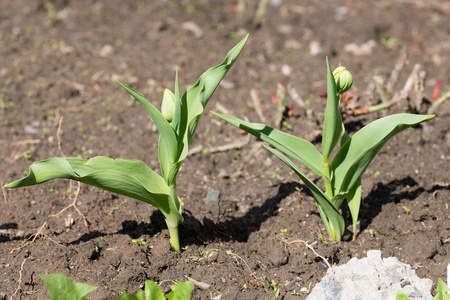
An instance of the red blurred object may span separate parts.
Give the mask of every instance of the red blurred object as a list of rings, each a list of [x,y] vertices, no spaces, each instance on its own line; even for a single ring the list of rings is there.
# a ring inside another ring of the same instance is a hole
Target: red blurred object
[[[273,104],[277,104],[277,99],[275,93],[272,93],[271,96],[271,100]]]
[[[294,105],[291,105],[289,111],[288,110],[288,115],[291,116],[293,114],[294,110]]]
[[[439,91],[442,86],[442,83],[440,81],[436,81],[435,87],[433,93],[433,97],[434,101],[437,101],[439,97]]]
[[[365,114],[370,113],[370,109],[366,108],[358,108],[360,109],[353,110],[349,110],[348,113],[350,115],[354,115]]]
[[[341,102],[343,105],[347,105],[350,104],[354,97],[354,93],[352,92],[348,93],[346,93],[342,94],[341,98]]]
[[[322,91],[322,92],[315,94],[321,98],[327,98],[327,92],[326,91]]]
[[[230,3],[229,6],[232,12],[236,12],[237,10],[237,5],[233,3]]]

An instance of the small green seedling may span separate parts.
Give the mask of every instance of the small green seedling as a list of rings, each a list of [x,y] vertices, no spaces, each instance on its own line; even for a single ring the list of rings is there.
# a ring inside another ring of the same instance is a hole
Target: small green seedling
[[[64,274],[52,273],[54,274],[43,275],[39,275],[43,280],[45,284],[51,300],[85,300],[87,295],[98,288],[87,284],[86,284],[73,281]],[[171,290],[165,297],[158,284],[151,280],[147,280],[143,291],[142,289],[136,294],[131,294],[123,293],[118,300],[163,300],[167,299],[172,300],[188,300],[191,298],[191,294],[194,288],[194,281],[179,282],[170,286]]]
[[[209,69],[201,75],[196,84],[192,85],[181,97],[178,84],[178,74],[176,75],[174,93],[166,89],[162,101],[161,112],[144,97],[123,83],[117,82],[140,103],[151,116],[159,132],[158,155],[162,176],[159,175],[142,162],[137,160],[112,159],[104,156],[100,156],[87,160],[77,157],[65,158],[57,157],[33,163],[30,167],[28,176],[4,186],[8,188],[15,188],[43,183],[49,180],[60,178],[71,179],[139,200],[154,206],[160,210],[164,216],[170,233],[172,247],[175,251],[180,252],[180,247],[178,233],[178,226],[183,220],[181,203],[175,191],[177,174],[188,152],[188,147],[206,105],[219,84],[240,54],[248,38],[247,34],[228,54],[222,64]]]
[[[433,119],[435,115],[398,114],[384,117],[369,124],[360,130],[351,137],[346,133],[340,112],[340,95],[349,90],[353,82],[352,75],[345,68],[340,66],[332,72],[327,58],[327,100],[322,138],[322,153],[309,141],[287,134],[263,124],[245,122],[237,118],[217,113],[213,114],[237,127],[242,129],[268,143],[277,149],[266,146],[265,147],[279,158],[297,174],[313,194],[320,215],[325,224],[328,233],[333,241],[340,241],[344,232],[344,219],[338,210],[346,199],[352,218],[354,239],[356,235],[356,227],[361,201],[361,176],[381,148],[397,133],[426,121]],[[324,180],[325,192],[321,189],[303,173],[301,169],[289,159],[287,155],[319,176]],[[330,156],[340,140],[340,147],[332,160]]]
[[[51,299],[54,300],[70,299],[77,300],[84,300],[86,295],[97,289],[97,287],[82,283],[80,283],[70,280],[66,275],[54,273],[54,274],[43,275],[39,275],[46,285],[47,291]]]
[[[410,209],[405,206],[402,206],[402,207],[407,215],[408,213],[409,215]]]
[[[137,294],[122,294],[119,300],[163,300],[167,299],[172,300],[188,300],[191,298],[191,294],[194,288],[194,282],[190,281],[180,282],[170,286],[171,292],[165,296],[158,284],[150,280],[147,280],[145,286],[144,290],[141,289]]]

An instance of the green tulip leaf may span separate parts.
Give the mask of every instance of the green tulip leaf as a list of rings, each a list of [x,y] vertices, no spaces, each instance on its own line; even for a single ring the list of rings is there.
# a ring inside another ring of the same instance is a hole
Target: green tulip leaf
[[[395,114],[377,120],[364,127],[347,140],[339,150],[331,163],[331,167],[334,173],[333,180],[334,190],[335,194],[345,193],[351,190],[358,181],[365,170],[376,155],[389,140],[391,138],[400,132],[411,127],[434,118],[434,115]]]
[[[340,112],[339,107],[339,100],[337,96],[336,89],[336,83],[334,79],[328,59],[326,57],[327,73],[327,102],[325,110],[325,116],[323,128],[322,145],[322,151],[324,163],[328,164],[328,159],[332,151],[335,147],[340,137],[342,128],[342,121]]]
[[[177,134],[169,123],[159,110],[152,104],[140,94],[128,86],[120,82],[116,82],[129,93],[140,103],[141,103],[152,118],[157,128],[161,135],[170,163],[176,162],[178,159],[178,151]]]
[[[85,161],[80,157],[62,158],[57,157],[33,163],[30,167],[28,176],[4,186],[8,188],[15,188],[39,184],[53,179],[62,178],[74,180],[104,189],[112,192],[130,197],[150,204],[160,209],[167,218],[176,219],[181,222],[182,218],[177,203],[178,199],[171,199],[169,189],[163,178],[140,161],[134,160],[113,159],[103,156],[99,156]]]
[[[346,197],[347,203],[351,214],[354,237],[355,239],[356,232],[356,228],[360,210],[362,191],[361,181],[361,177],[360,177],[356,184],[353,187],[349,192]]]
[[[297,174],[309,189],[313,195],[321,217],[323,220],[326,227],[327,231],[331,238],[335,241],[340,241],[345,229],[345,223],[343,218],[340,214],[337,207],[330,201],[326,194],[303,173],[300,168],[291,161],[284,155],[279,151],[270,147],[266,146],[264,147],[274,154],[279,158],[290,168]]]
[[[201,75],[196,83],[187,90],[183,95],[181,99],[181,120],[178,133],[181,138],[179,138],[180,160],[184,160],[188,152],[188,146],[193,136],[201,116],[209,100],[219,84],[228,71],[232,66],[240,54],[248,39],[249,35],[247,35],[233,48],[229,52],[224,60],[220,65],[210,68]]]
[[[251,134],[268,143],[306,167],[319,176],[324,176],[322,169],[322,156],[313,144],[305,140],[285,133],[276,129],[270,127],[263,124],[246,122],[235,117],[213,112],[211,113],[237,127],[242,129]]]

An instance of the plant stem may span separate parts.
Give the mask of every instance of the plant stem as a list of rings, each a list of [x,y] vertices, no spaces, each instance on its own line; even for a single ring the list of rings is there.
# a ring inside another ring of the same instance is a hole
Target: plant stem
[[[178,227],[179,223],[178,220],[174,220],[167,218],[166,221],[167,226],[168,226],[171,243],[172,249],[177,252],[180,252],[180,245],[179,240]],[[178,210],[181,215],[181,206],[178,200],[178,198],[176,194],[176,185],[174,184],[174,185],[169,187],[170,189],[170,195],[175,204],[178,209]]]
[[[449,97],[450,99],[450,91],[448,91],[448,92],[442,95],[438,100],[434,101],[430,107],[427,112],[427,114],[433,114],[434,112],[440,104],[444,103]]]
[[[171,246],[174,251],[179,252],[181,251],[179,240],[178,229],[178,224],[174,225],[172,224],[168,224],[171,223],[167,220],[166,219],[166,223],[168,227],[170,236]]]
[[[323,160],[324,177],[325,191],[326,195],[328,196],[330,200],[333,198],[333,193],[334,195],[331,179],[331,171],[329,163],[329,159],[328,157],[324,157]]]

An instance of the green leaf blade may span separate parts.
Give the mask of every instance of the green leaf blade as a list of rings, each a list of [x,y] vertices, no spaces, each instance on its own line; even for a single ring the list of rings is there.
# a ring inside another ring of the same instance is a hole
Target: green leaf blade
[[[360,209],[362,192],[361,177],[360,177],[356,184],[353,187],[349,192],[346,197],[347,202],[350,212],[352,219],[353,233],[353,237],[355,240],[356,234],[356,228]]]
[[[147,280],[145,286],[145,290],[144,292],[145,296],[145,300],[164,300],[166,299],[164,295],[164,294],[159,286],[156,282],[149,280]]]
[[[365,126],[351,137],[340,149],[334,158],[331,165],[334,172],[333,183],[335,190],[335,194],[349,192],[358,181],[362,174],[376,155],[387,142],[394,136],[400,132],[411,127],[434,118],[434,115],[396,114],[379,119]]]
[[[321,216],[327,229],[329,235],[333,241],[340,241],[344,232],[345,226],[344,220],[340,214],[337,207],[332,203],[325,193],[304,174],[296,165],[280,152],[278,150],[265,146],[265,148],[271,152],[279,158],[292,170],[296,173],[310,190],[315,200]]]
[[[270,127],[263,124],[246,122],[235,117],[213,112],[210,112],[214,115],[237,127],[242,129],[251,134],[268,143],[306,167],[319,176],[323,176],[322,165],[322,156],[313,144],[305,140],[285,133]]]
[[[395,300],[410,300],[408,296],[403,292],[404,291],[400,289],[399,291],[398,289]]]
[[[48,294],[52,300],[81,300],[88,294],[93,291],[97,289],[97,287],[82,283],[78,283],[69,279],[66,275],[62,274],[54,273],[55,274],[42,275],[38,275],[44,282],[46,286]]]
[[[158,109],[140,94],[128,86],[118,81],[116,82],[137,100],[146,110],[152,118],[157,128],[160,133],[167,151],[170,162],[176,162],[178,159],[178,149],[177,134],[169,123]]]
[[[325,112],[325,116],[323,128],[322,143],[322,151],[324,162],[328,163],[328,159],[330,155],[337,143],[340,137],[342,128],[342,121],[340,112],[339,107],[339,101],[337,95],[336,89],[336,85],[331,68],[329,63],[328,58],[326,58],[327,70],[327,102]]]
[[[180,139],[179,149],[181,149],[180,154],[180,160],[182,160],[186,157],[188,150],[188,146],[193,136],[201,116],[208,102],[221,81],[237,59],[244,47],[248,39],[249,35],[247,35],[234,47],[229,51],[224,60],[220,65],[210,68],[201,75],[196,83],[185,92],[181,98],[181,120],[178,133],[181,138]]]
[[[8,188],[14,188],[33,185],[45,182],[49,180],[61,178],[74,180],[94,186],[148,203],[158,208],[166,217],[170,215],[177,218],[181,223],[182,217],[178,212],[176,200],[171,199],[169,189],[163,178],[140,161],[136,160],[113,159],[103,156],[99,156],[85,161],[79,157],[63,158],[57,157],[33,163],[30,167],[29,175],[12,183],[5,185]]]
[[[189,300],[192,292],[194,288],[194,282],[190,281],[186,281],[184,282],[179,282],[175,284],[170,286],[170,287],[172,291],[166,295],[168,300]]]
[[[438,278],[438,284],[436,289],[437,293],[433,300],[450,300],[450,296],[448,293],[450,290],[446,283],[440,278]]]

